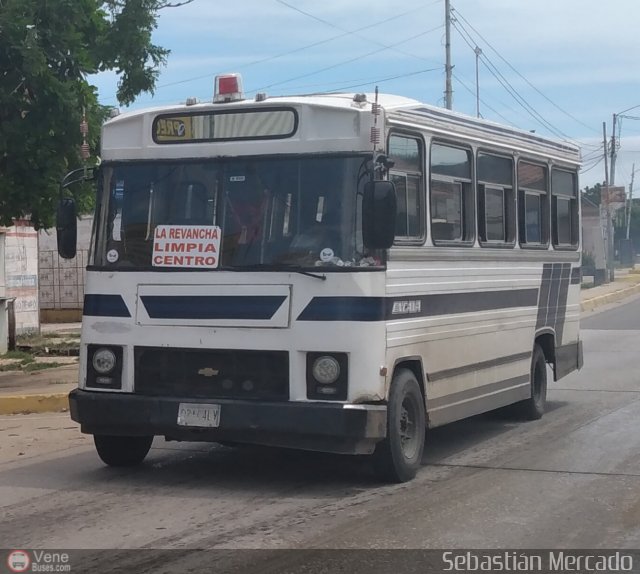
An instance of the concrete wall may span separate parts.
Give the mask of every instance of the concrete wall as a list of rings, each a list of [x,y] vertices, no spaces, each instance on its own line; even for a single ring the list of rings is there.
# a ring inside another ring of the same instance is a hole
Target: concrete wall
[[[591,254],[595,261],[595,265],[596,269],[603,269],[606,267],[605,248],[605,242],[602,223],[600,216],[583,216],[582,224],[583,232],[583,252]]]
[[[56,322],[73,322],[81,320],[84,294],[84,284],[85,270],[88,263],[88,251],[93,220],[92,216],[82,216],[78,222],[78,246],[77,255],[74,259],[66,260],[59,257],[57,252],[56,235],[55,229],[41,230],[39,236],[40,318],[43,323]]]
[[[22,220],[16,220],[14,226],[4,229],[5,244],[4,251],[5,295],[9,298],[15,298],[14,304],[16,327],[16,335],[39,331],[38,274],[38,235],[28,221]]]

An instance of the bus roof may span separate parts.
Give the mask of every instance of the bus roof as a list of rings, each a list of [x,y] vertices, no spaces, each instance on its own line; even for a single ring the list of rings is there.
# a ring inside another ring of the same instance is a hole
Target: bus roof
[[[536,153],[576,164],[580,164],[580,148],[574,143],[541,136],[532,131],[528,131],[423,103],[417,100],[396,95],[381,93],[377,95],[379,105],[388,124],[406,128],[422,128],[441,137],[457,138],[512,150]],[[377,97],[373,94],[339,93],[320,93],[316,94],[269,97],[260,100],[248,99],[225,103],[206,103],[182,104],[129,111],[109,119],[104,126],[107,132],[114,128],[137,125],[149,127],[155,117],[166,114],[185,114],[238,110],[274,106],[323,109],[337,113],[341,111],[371,116],[371,105]]]

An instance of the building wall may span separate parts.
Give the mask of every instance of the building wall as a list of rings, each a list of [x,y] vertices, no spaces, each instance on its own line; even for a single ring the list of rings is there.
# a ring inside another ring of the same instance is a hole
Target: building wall
[[[82,216],[78,222],[78,246],[76,258],[69,260],[61,259],[57,253],[56,236],[55,229],[41,230],[39,236],[40,317],[43,322],[72,322],[81,320],[84,294],[84,288],[85,270],[88,263],[88,250],[90,241],[93,218],[89,216]]]
[[[14,226],[5,229],[4,267],[6,291],[6,297],[16,299],[14,304],[16,327],[16,334],[23,334],[39,330],[38,277],[38,234],[27,220],[16,220]]]

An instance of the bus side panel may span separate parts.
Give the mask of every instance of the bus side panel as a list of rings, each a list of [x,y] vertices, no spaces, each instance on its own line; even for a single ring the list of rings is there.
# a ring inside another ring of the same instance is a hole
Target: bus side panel
[[[396,301],[397,316],[390,317],[387,323],[387,364],[393,364],[404,357],[421,356],[426,380],[427,406],[430,426],[436,426],[523,400],[530,396],[529,374],[535,333],[541,331],[561,333],[562,341],[576,341],[578,325],[578,309],[575,302],[575,289],[570,290],[571,264],[509,261],[464,261],[461,254],[460,260],[446,261],[393,261],[388,268],[387,296]]]

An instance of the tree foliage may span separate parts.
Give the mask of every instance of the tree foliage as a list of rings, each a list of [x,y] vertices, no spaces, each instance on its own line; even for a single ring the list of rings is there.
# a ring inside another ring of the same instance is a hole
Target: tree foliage
[[[51,224],[58,196],[60,182],[65,173],[82,165],[80,124],[85,111],[90,129],[88,140],[94,162],[97,149],[100,127],[108,111],[98,101],[96,90],[87,79],[93,74],[112,69],[118,76],[117,99],[122,104],[131,104],[139,93],[153,92],[160,68],[166,61],[169,51],[151,42],[160,9],[189,3],[193,0],[172,3],[164,0],[0,0],[0,224],[11,225],[12,218],[29,215],[36,227]]]
[[[582,192],[582,196],[589,200],[592,203],[596,205],[600,205],[601,199],[601,192],[603,185],[598,183],[592,187],[586,186]]]

